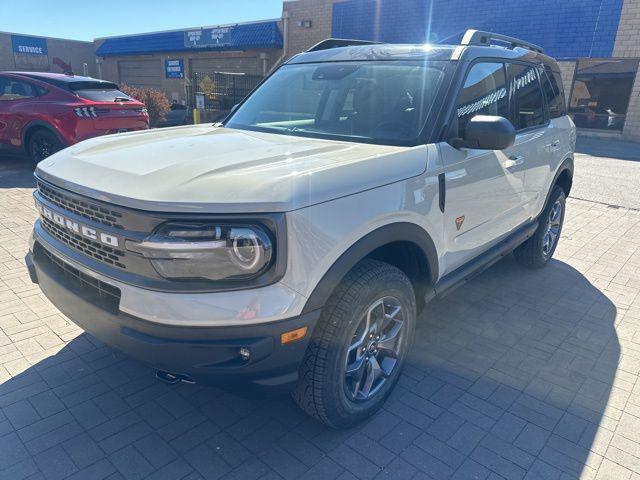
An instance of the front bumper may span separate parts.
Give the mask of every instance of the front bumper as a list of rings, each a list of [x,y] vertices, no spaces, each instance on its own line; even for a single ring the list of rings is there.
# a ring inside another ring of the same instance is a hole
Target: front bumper
[[[36,241],[25,260],[32,280],[38,284],[45,295],[58,309],[83,329],[108,345],[159,370],[167,371],[200,382],[224,384],[251,383],[260,386],[288,386],[297,380],[297,371],[320,311],[277,321],[247,325],[213,326],[201,327],[173,325],[151,322],[119,310],[119,290],[79,271],[45,248]],[[305,326],[307,330],[306,336],[297,342],[281,345],[280,334]],[[242,359],[240,348],[248,348],[251,353],[249,360]]]

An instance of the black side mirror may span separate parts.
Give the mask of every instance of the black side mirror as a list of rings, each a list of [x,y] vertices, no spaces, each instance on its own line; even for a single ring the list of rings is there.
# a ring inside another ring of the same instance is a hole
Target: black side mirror
[[[456,149],[463,148],[469,148],[489,150],[502,150],[512,146],[515,142],[516,131],[511,122],[506,118],[499,116],[477,115],[470,119],[466,126],[463,137],[450,139],[449,143]]]

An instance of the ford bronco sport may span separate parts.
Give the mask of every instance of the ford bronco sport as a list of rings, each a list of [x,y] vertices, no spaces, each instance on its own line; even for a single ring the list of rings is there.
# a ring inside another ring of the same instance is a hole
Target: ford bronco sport
[[[40,216],[35,223],[27,261],[31,277],[54,304],[73,321],[103,342],[151,365],[165,382],[200,381],[292,387],[299,407],[331,427],[346,427],[374,413],[393,389],[410,346],[418,315],[432,298],[443,295],[512,251],[520,264],[534,268],[546,265],[558,244],[572,181],[575,128],[567,114],[558,64],[534,44],[485,32],[467,31],[460,45],[393,45],[331,39],[287,61],[259,85],[221,124],[188,126],[90,139],[59,152],[37,165],[35,200]]]

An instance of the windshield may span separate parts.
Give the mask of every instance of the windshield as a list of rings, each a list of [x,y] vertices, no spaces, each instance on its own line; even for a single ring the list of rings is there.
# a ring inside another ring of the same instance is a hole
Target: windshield
[[[443,78],[444,62],[388,61],[367,61],[285,65],[277,71],[250,96],[236,111],[226,123],[226,127],[302,136],[321,137],[385,144],[400,145],[410,144],[416,140],[430,112],[435,97]]]

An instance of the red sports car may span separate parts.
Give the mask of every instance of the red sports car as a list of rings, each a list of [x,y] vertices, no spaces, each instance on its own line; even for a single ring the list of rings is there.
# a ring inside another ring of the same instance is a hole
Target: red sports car
[[[121,92],[116,84],[88,77],[61,74],[29,72],[0,72],[0,148],[24,149],[34,161],[40,161],[58,150],[88,138],[111,133],[145,129],[149,128],[149,119],[145,105]]]

